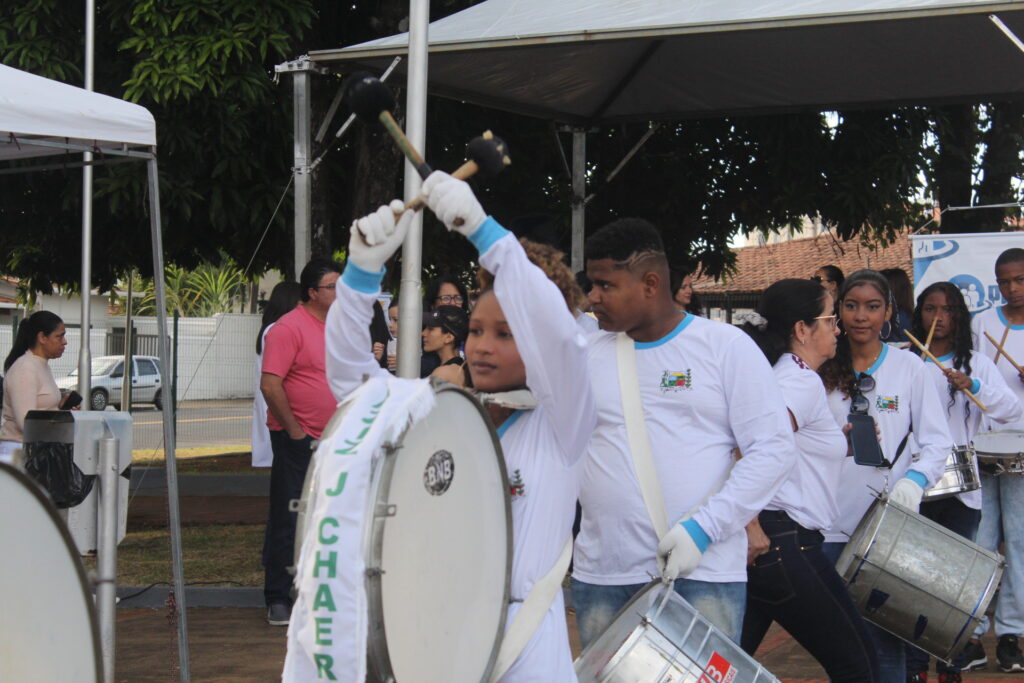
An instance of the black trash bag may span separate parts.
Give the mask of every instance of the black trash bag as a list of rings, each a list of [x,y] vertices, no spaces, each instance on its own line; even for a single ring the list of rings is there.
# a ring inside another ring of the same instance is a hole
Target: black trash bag
[[[24,445],[26,472],[36,480],[50,495],[56,507],[62,509],[78,505],[88,496],[93,487],[97,475],[85,475],[73,461],[73,444],[58,442],[29,442]]]

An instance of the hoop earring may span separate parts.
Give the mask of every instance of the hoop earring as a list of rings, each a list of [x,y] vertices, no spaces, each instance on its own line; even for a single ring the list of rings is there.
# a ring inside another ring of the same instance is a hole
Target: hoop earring
[[[888,331],[882,334],[880,330],[880,339],[885,339],[889,337],[892,333],[892,324],[890,320],[885,320],[885,324],[889,326]]]

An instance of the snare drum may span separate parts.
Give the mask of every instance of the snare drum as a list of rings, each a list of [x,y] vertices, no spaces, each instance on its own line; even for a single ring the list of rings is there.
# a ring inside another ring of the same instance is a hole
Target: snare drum
[[[0,564],[0,580],[3,614],[0,624],[0,638],[3,654],[0,658],[0,681],[75,681],[98,682],[103,680],[99,633],[93,596],[75,544],[53,505],[38,485],[13,467],[0,463],[0,547],[4,548],[5,558]]]
[[[982,464],[994,466],[996,475],[1011,474],[1024,474],[1024,431],[1016,430],[979,432],[974,436],[973,445],[979,460]]]
[[[580,683],[630,683],[653,681],[669,683],[705,683],[711,681],[731,681],[735,683],[766,683],[778,680],[706,619],[671,588],[656,580],[643,589],[626,604],[606,630],[584,650],[574,665]]]
[[[451,385],[435,385],[436,403],[430,414],[410,427],[377,461],[368,496],[368,511],[363,521],[368,611],[368,681],[411,681],[443,683],[486,680],[493,666],[505,626],[512,558],[512,529],[508,479],[498,438],[479,403],[470,394]],[[314,478],[317,469],[311,461],[299,506],[295,548],[297,564],[305,532],[312,522],[306,513],[314,508],[312,497],[320,488]],[[336,411],[321,437],[327,442],[347,412],[347,405]]]
[[[974,450],[969,446],[956,446],[947,458],[944,474],[931,489],[924,494],[923,500],[937,500],[979,489],[981,485],[979,472]]]
[[[932,521],[903,507],[879,498],[872,505],[850,538],[835,567],[848,584],[850,594],[862,615],[869,621],[907,642],[948,663],[956,656],[974,632],[995,592],[1005,565],[1002,557],[979,546]]]

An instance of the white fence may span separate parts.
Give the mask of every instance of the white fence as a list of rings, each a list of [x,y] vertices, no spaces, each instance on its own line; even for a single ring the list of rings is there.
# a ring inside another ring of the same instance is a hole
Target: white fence
[[[261,317],[255,314],[223,314],[208,318],[181,318],[178,327],[178,400],[225,399],[252,399],[255,387],[255,340],[259,330]],[[55,379],[65,376],[77,367],[81,336],[79,329],[69,329],[67,335],[68,345],[62,358],[51,361],[50,366]],[[106,354],[107,330],[94,328],[90,335],[90,346],[93,358]],[[133,324],[138,334],[157,335],[156,318],[134,318]],[[0,326],[0,358],[5,358],[13,343],[11,326]],[[110,327],[124,327],[124,318],[109,318]],[[173,347],[173,322],[169,319],[168,325]]]

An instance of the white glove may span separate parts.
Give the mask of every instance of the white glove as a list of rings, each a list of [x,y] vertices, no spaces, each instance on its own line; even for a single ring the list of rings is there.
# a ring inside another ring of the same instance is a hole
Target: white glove
[[[387,261],[402,244],[415,212],[411,211],[404,211],[404,203],[395,198],[389,205],[382,206],[375,212],[357,220],[351,225],[348,255],[348,259],[360,268],[373,273],[380,272]],[[401,215],[396,222],[396,213]]]
[[[421,189],[421,194],[429,207],[445,225],[449,231],[456,231],[468,237],[486,220],[486,214],[468,184],[441,171],[434,171],[424,182]]]
[[[904,477],[897,481],[889,495],[889,500],[918,513],[921,501],[924,494],[924,489],[917,483],[911,479]]]
[[[660,540],[657,550],[657,557],[658,567],[664,581],[669,582],[673,581],[677,578],[684,578],[694,571],[700,563],[702,552],[694,541],[689,532],[681,523],[676,523]]]

